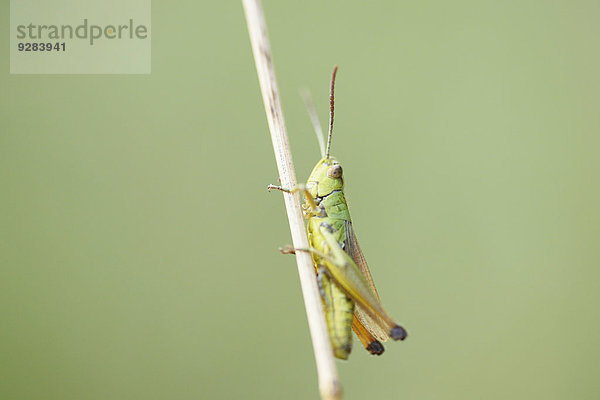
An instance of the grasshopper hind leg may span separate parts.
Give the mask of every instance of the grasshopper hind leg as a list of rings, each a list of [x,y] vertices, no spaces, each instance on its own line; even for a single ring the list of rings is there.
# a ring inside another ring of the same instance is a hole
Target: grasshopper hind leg
[[[382,343],[373,336],[368,330],[360,321],[355,315],[352,324],[352,328],[364,347],[370,354],[375,355],[380,355],[384,353],[385,349]]]
[[[384,346],[377,340],[371,342],[365,349],[374,355],[382,355],[385,350]]]

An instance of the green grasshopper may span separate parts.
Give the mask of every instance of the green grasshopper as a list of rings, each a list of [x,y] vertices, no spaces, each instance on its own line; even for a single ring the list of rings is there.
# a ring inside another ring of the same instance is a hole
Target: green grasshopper
[[[362,344],[371,354],[380,355],[385,351],[382,343],[391,338],[395,340],[404,340],[407,336],[407,332],[391,318],[382,306],[367,264],[355,235],[343,190],[344,186],[341,166],[335,158],[330,156],[334,114],[334,89],[337,66],[335,66],[332,75],[330,89],[330,113],[327,146],[325,150],[320,126],[314,108],[308,99],[305,100],[319,140],[322,158],[315,166],[306,184],[291,188],[269,185],[268,190],[275,189],[289,193],[300,191],[304,194],[303,210],[307,225],[310,249],[286,249],[282,253],[293,253],[297,251],[311,251],[320,290],[331,342],[335,357],[347,360],[352,348],[352,329],[356,333]]]

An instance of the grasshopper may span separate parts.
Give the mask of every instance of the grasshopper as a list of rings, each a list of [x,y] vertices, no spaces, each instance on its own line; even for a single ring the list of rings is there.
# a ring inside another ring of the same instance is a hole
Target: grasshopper
[[[352,349],[352,329],[368,352],[375,355],[380,355],[385,351],[382,343],[390,338],[394,340],[404,340],[407,336],[406,330],[395,322],[382,306],[369,269],[355,235],[344,193],[344,184],[342,167],[336,159],[330,155],[334,115],[334,90],[337,66],[335,66],[332,74],[330,88],[330,112],[327,145],[325,149],[322,133],[314,107],[306,96],[305,100],[320,144],[322,158],[316,165],[306,183],[293,188],[269,185],[268,188],[290,193],[301,191],[304,195],[303,212],[306,220],[310,249],[285,249],[282,253],[293,253],[298,250],[311,252],[320,290],[331,343],[336,358],[347,359]]]

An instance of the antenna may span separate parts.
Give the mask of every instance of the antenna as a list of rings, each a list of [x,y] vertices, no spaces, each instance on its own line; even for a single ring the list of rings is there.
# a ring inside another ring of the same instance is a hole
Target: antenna
[[[339,66],[335,65],[332,73],[330,89],[330,109],[329,128],[327,145],[325,154],[325,158],[328,159],[330,155],[330,151],[332,136],[334,117],[334,91],[335,81],[338,68]]]
[[[321,156],[321,158],[325,158],[325,146],[323,133],[315,107],[309,90],[307,89],[301,89],[300,93],[304,101],[306,107],[318,140]]]

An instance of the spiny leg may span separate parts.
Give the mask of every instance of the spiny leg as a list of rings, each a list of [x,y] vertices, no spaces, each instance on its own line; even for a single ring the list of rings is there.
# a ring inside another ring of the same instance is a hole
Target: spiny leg
[[[296,254],[297,251],[299,251],[311,253],[316,255],[331,262],[333,262],[336,260],[331,257],[325,254],[314,248],[294,248],[288,245],[284,248],[280,248],[279,251],[283,254]],[[320,268],[326,269],[326,267],[324,266],[320,266]]]
[[[327,306],[329,305],[329,302],[325,292],[323,281],[326,272],[326,268],[322,265],[318,265],[316,269],[317,280],[319,291],[321,296],[324,300]],[[280,254],[296,254],[296,251],[305,251],[311,253],[310,249],[296,249],[288,245],[284,248],[279,248]]]
[[[286,255],[286,254],[290,254],[294,255],[296,254],[296,250],[292,247],[290,245],[286,245],[286,247],[282,248],[280,247],[279,249],[280,253]]]
[[[314,215],[320,215],[320,210],[314,199],[304,184],[299,184],[294,188],[290,189],[270,184],[267,186],[267,190],[270,191],[274,189],[283,192],[292,194],[296,192],[302,192],[309,205],[311,209],[311,213]]]

